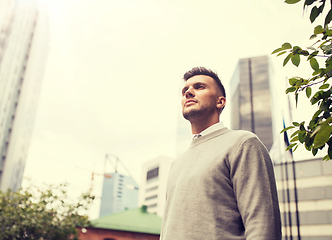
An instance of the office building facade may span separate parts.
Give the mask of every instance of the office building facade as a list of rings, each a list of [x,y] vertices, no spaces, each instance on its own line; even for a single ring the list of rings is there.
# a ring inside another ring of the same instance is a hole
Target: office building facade
[[[153,213],[161,217],[163,216],[164,207],[166,198],[166,190],[167,180],[171,165],[174,159],[166,156],[162,156],[151,160],[145,163],[142,167],[142,171],[140,188],[139,195],[139,205],[147,205],[147,212]]]
[[[293,165],[291,161],[275,164],[275,174],[277,182],[278,195],[282,221],[283,225],[283,239],[291,239],[298,239],[298,231],[302,240],[332,240],[332,161],[323,161],[320,159],[299,160],[294,162],[295,182],[293,172]],[[297,194],[295,197],[295,188]],[[299,232],[297,226],[299,224]]]
[[[270,84],[269,65],[268,56],[262,56],[260,57],[256,57],[240,59],[237,65],[230,83],[231,113],[231,128],[236,130],[240,129],[250,131],[256,134],[261,140],[269,151],[273,143],[273,135],[272,118]]]
[[[138,195],[139,187],[133,178],[128,176],[122,175],[116,172],[114,173],[108,173],[104,174],[104,178],[103,183],[100,210],[99,216],[101,217],[106,215],[124,211],[124,210],[129,209],[136,208],[138,205]]]
[[[26,0],[6,1],[0,0],[0,109],[0,189],[4,191],[10,188],[15,191],[20,188],[26,160],[29,148],[35,118],[37,110],[43,75],[47,54],[47,44],[48,40],[47,23],[47,17],[44,12],[39,11],[35,1],[31,0]]]

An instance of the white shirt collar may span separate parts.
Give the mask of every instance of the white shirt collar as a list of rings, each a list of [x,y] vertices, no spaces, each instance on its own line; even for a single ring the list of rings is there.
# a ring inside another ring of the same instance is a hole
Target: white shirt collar
[[[193,139],[197,138],[197,135],[204,136],[208,134],[223,128],[225,127],[223,123],[221,121],[219,122],[214,124],[204,130],[200,133],[199,134],[195,134],[193,135]]]

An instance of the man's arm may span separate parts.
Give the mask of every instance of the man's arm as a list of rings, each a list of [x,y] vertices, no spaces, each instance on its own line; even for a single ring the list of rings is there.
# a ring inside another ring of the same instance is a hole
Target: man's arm
[[[275,180],[272,162],[267,150],[257,138],[253,137],[248,139],[247,139],[241,144],[236,153],[234,158],[231,162],[231,180],[233,184],[234,192],[236,198],[239,211],[241,215],[247,240],[268,240],[281,240],[281,226],[279,206]]]

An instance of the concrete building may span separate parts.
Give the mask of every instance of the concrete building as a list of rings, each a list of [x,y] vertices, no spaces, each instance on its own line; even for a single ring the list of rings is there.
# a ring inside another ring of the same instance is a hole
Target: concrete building
[[[172,163],[174,159],[164,156],[162,156],[155,159],[149,161],[144,164],[142,168],[142,174],[139,195],[139,205],[146,205],[148,212],[156,214],[161,217],[163,216],[164,204],[165,206],[167,180],[170,168]]]
[[[323,161],[321,159],[314,159],[295,161],[295,171],[298,206],[298,211],[300,230],[300,235],[302,240],[332,240],[332,161]],[[289,160],[288,163],[279,163],[275,165],[275,173],[277,181],[278,194],[283,226],[283,239],[290,239],[290,235],[292,235],[293,239],[297,239],[298,232],[297,228],[296,207],[292,163]]]
[[[47,54],[48,32],[47,21],[47,17],[43,11],[39,11],[34,0],[0,0],[0,190],[6,190],[9,188],[16,190],[20,188],[26,160],[28,152],[38,105],[39,96]]]
[[[269,150],[272,160],[275,164],[275,174],[277,183],[279,202],[283,227],[283,239],[298,239],[298,224],[300,236],[302,240],[332,240],[332,162],[322,162],[321,159],[313,159],[301,160],[297,158],[294,163],[295,177],[294,181],[292,158],[291,154],[285,151],[286,147],[283,135],[278,133],[283,129],[283,117],[289,117],[276,113],[280,111],[278,104],[273,104],[273,112],[272,107],[274,92],[271,91],[273,84],[272,80],[271,67],[267,56],[240,59],[230,83],[231,91],[231,115],[232,129],[242,129],[255,132]],[[309,152],[306,158],[312,156]]]
[[[108,173],[104,174],[101,202],[100,209],[100,217],[111,214],[121,212],[128,209],[136,208],[138,203],[138,194],[139,188],[137,184],[133,178],[128,176],[124,176],[116,172],[114,173]]]
[[[238,65],[237,65],[230,83],[230,92],[229,96],[231,105],[231,128],[236,130],[238,129],[251,131],[257,135],[268,149],[269,151],[273,143],[273,131],[272,122],[271,99],[270,86],[269,65],[268,56],[262,56],[260,57],[256,57],[240,59]]]

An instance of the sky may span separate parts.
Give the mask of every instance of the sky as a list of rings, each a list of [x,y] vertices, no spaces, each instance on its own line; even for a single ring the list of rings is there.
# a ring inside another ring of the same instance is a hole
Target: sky
[[[32,178],[35,182],[56,183],[68,182],[72,193],[83,193],[93,186],[93,193],[99,198],[101,194],[102,173],[113,170],[109,162],[104,169],[106,154],[112,161],[117,157],[126,167],[139,185],[142,163],[162,155],[175,158],[177,117],[180,112],[180,89],[184,72],[196,66],[204,66],[216,71],[229,92],[229,82],[239,59],[270,54],[275,49],[285,42],[307,47],[307,40],[313,31],[306,13],[302,15],[302,4],[288,5],[281,1],[251,0],[224,1],[214,0],[67,0],[40,0],[40,4],[47,13],[49,22],[49,47],[38,111],[24,176]],[[276,78],[275,84],[278,98],[278,106],[285,106],[284,86],[286,77],[306,73],[305,67],[298,69],[289,65],[282,69],[282,57],[271,56]],[[221,119],[230,128],[229,110],[226,106]],[[92,219],[98,217],[98,200],[89,215]],[[293,118],[304,116],[297,112]],[[96,173],[95,178],[91,180],[92,172]],[[188,133],[191,128],[188,122]]]

